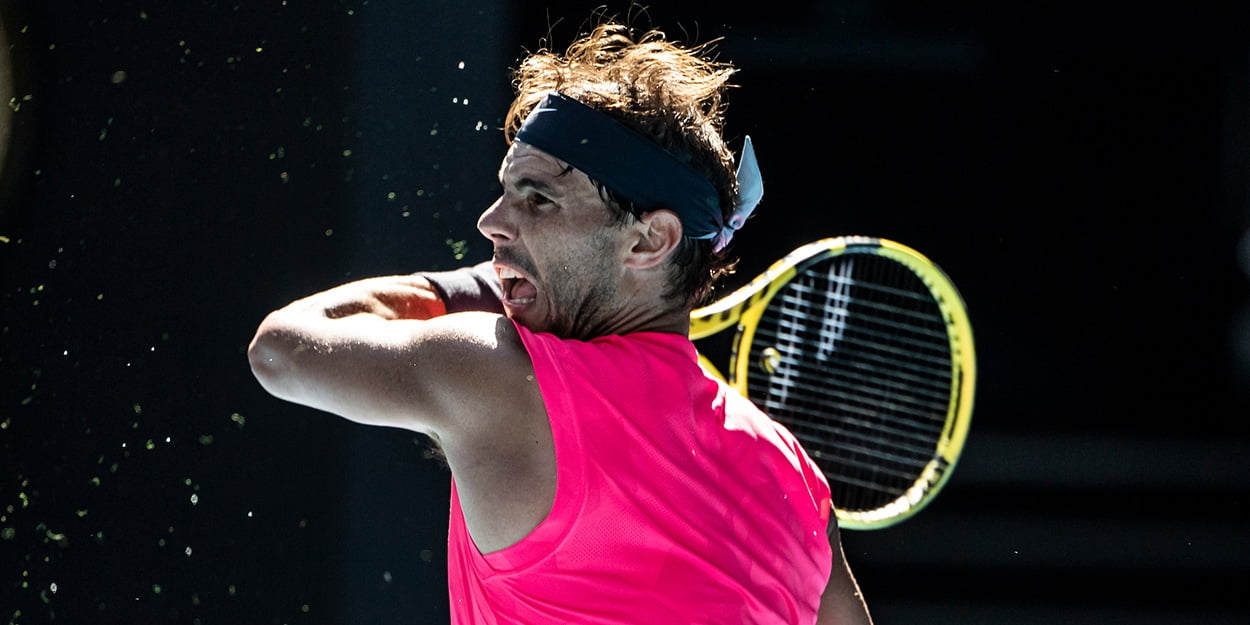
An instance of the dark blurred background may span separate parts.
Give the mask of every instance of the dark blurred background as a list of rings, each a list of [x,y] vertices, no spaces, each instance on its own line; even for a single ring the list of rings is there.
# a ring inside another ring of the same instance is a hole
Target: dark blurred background
[[[446,622],[445,555],[448,475],[412,433],[359,426],[269,397],[250,376],[244,349],[263,314],[301,295],[365,275],[448,268],[490,257],[473,222],[495,196],[510,69],[525,49],[565,44],[584,27],[593,3],[372,0],[154,0],[144,1],[0,0],[5,35],[0,60],[0,475],[0,623],[372,624]],[[907,243],[936,261],[962,289],[976,333],[980,374],[970,438],[954,476],[936,501],[908,521],[880,531],[845,531],[842,540],[879,623],[1246,623],[1250,611],[1243,586],[1250,569],[1250,291],[1250,26],[1240,4],[1033,3],[781,2],[732,9],[725,3],[663,3],[635,19],[689,43],[720,38],[720,57],[741,67],[727,122],[732,145],[752,135],[769,189],[759,213],[737,239],[743,281],[801,242],[841,234],[875,235]]]

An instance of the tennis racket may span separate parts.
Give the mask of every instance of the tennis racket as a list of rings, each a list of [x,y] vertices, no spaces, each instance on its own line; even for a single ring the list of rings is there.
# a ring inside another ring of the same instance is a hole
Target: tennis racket
[[[829,480],[839,528],[879,530],[909,518],[934,499],[951,474],[965,442],[972,411],[975,382],[975,358],[972,331],[963,300],[945,273],[926,257],[902,244],[879,238],[850,236],[823,239],[798,247],[747,284],[712,304],[692,311],[690,338],[696,342],[735,328],[727,377],[700,351],[700,363],[792,431]]]

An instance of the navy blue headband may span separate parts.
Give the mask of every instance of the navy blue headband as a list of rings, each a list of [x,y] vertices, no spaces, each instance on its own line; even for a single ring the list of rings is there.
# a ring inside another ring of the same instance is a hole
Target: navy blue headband
[[[518,131],[515,138],[569,164],[628,199],[643,210],[666,208],[674,211],[680,218],[686,236],[698,239],[717,238],[716,249],[723,248],[762,194],[762,182],[758,182],[754,200],[732,227],[724,223],[715,186],[691,167],[651,140],[609,116],[565,95],[552,92],[529,115]],[[743,161],[749,160],[754,168],[754,159],[748,138]],[[758,181],[758,167],[754,177]]]

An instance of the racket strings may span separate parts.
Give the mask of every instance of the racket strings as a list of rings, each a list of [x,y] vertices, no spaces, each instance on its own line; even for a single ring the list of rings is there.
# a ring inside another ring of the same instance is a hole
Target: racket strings
[[[886,505],[915,488],[933,459],[947,419],[952,373],[950,346],[945,318],[926,285],[909,268],[877,255],[846,253],[807,266],[775,296],[762,315],[751,344],[748,388],[766,412],[788,426],[829,477],[835,501],[841,509],[872,509]],[[847,500],[851,493],[859,493],[855,501]]]

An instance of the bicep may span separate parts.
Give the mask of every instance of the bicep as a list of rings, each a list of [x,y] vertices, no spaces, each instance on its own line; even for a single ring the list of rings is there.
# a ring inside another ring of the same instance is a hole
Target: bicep
[[[460,315],[425,321],[384,319],[371,315],[353,315],[337,319],[291,315],[278,310],[263,321],[248,352],[252,369],[262,386],[276,397],[332,413],[360,423],[395,426],[435,435],[449,426],[450,406],[484,381],[496,378],[489,369],[518,362],[515,357],[499,357],[501,352],[516,348],[506,340],[500,340],[498,318],[488,315]]]

